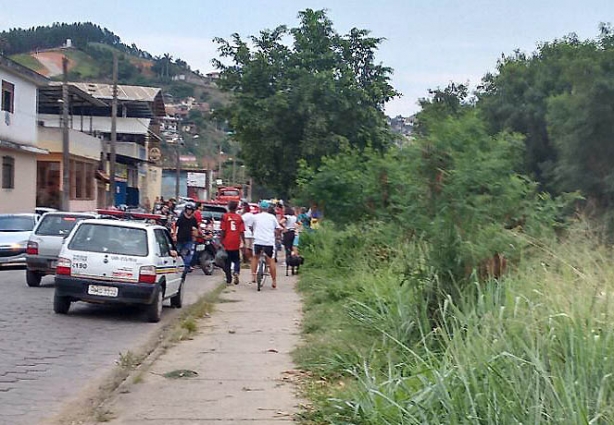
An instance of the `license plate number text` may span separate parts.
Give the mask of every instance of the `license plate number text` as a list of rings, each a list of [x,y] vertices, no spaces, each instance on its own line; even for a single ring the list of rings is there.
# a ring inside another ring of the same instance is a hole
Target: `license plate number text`
[[[88,288],[88,294],[93,295],[112,297],[117,297],[118,295],[118,289],[117,287],[113,287],[97,285],[89,285]]]

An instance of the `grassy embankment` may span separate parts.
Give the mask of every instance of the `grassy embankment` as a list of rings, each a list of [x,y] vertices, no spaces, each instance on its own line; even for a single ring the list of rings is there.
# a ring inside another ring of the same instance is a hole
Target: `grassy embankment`
[[[610,318],[614,283],[614,267],[611,250],[598,245],[585,229],[578,227],[569,234],[566,241],[555,246],[533,246],[503,280],[473,284],[460,302],[442,301],[440,319],[430,318],[422,295],[436,277],[429,270],[427,260],[428,247],[417,243],[389,243],[393,239],[383,226],[336,232],[325,230],[307,241],[304,250],[309,262],[301,270],[300,289],[305,299],[304,344],[295,354],[295,360],[312,375],[303,387],[314,408],[301,415],[304,424],[614,424],[614,324]]]
[[[40,72],[46,68],[34,57],[29,54],[18,54],[11,56],[11,59],[20,64],[28,68],[37,72]]]

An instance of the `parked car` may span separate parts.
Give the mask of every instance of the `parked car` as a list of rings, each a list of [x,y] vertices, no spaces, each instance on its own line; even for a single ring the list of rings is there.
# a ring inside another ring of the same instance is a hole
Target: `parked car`
[[[27,213],[21,214],[0,214],[0,266],[5,265],[25,265],[26,259],[26,251],[28,239],[39,218],[39,214]]]
[[[228,210],[226,206],[221,205],[203,204],[203,209],[201,212],[203,220],[209,219],[213,221],[214,233],[219,234],[221,227],[221,223],[222,217]]]
[[[183,261],[178,255],[168,230],[162,226],[144,222],[95,219],[80,221],[67,238],[59,254],[55,279],[54,311],[59,314],[67,314],[72,302],[81,301],[97,303],[136,304],[144,306],[147,318],[151,322],[160,321],[163,300],[169,298],[172,307],[182,308],[183,300],[183,280],[181,276],[183,268]]]
[[[44,214],[50,212],[54,212],[58,211],[57,209],[48,207],[36,207],[35,209],[35,213],[42,216]]]
[[[90,213],[50,212],[43,215],[33,230],[27,243],[26,256],[26,282],[29,287],[38,287],[43,276],[55,273],[55,269],[57,264],[57,259],[64,240],[79,221],[98,217],[98,214]]]

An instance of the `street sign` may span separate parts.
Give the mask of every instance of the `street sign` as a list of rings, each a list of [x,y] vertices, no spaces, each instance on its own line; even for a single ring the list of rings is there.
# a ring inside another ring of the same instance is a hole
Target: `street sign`
[[[206,183],[207,179],[206,173],[187,172],[187,186],[190,187],[196,187],[203,188],[207,187]]]
[[[161,158],[161,151],[159,148],[155,147],[154,147],[149,150],[149,160],[156,162],[160,160]]]

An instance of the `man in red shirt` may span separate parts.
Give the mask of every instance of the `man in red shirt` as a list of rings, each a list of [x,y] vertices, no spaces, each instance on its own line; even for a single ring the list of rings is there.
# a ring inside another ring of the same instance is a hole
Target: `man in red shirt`
[[[239,204],[235,201],[229,201],[228,206],[229,212],[224,214],[221,221],[221,242],[228,255],[224,267],[226,278],[226,283],[229,284],[233,281],[236,286],[239,282],[240,264],[240,248],[242,243],[245,243],[244,236],[245,227],[241,216],[236,211]],[[234,263],[234,272],[231,277],[231,267]]]

